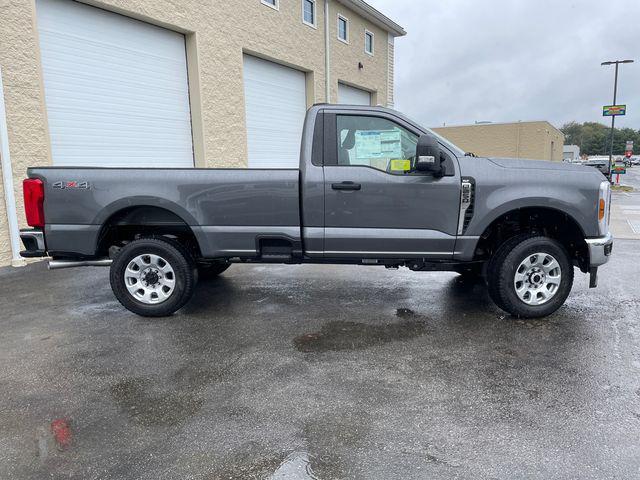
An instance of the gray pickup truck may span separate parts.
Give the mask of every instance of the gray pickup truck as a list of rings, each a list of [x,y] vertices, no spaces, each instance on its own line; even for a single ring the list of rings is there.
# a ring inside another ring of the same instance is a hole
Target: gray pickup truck
[[[304,126],[299,169],[167,169],[30,167],[24,185],[27,222],[33,229],[21,231],[25,257],[51,257],[50,268],[81,266],[110,266],[110,283],[115,295],[125,308],[142,316],[168,316],[182,307],[190,298],[200,275],[219,275],[233,264],[252,263],[380,265],[389,268],[407,267],[414,271],[453,271],[465,276],[485,277],[490,296],[499,307],[518,317],[543,317],[556,311],[568,297],[574,280],[574,265],[590,276],[590,287],[597,285],[597,268],[607,262],[614,244],[609,231],[610,187],[604,176],[595,169],[563,163],[513,159],[475,158],[395,111],[377,107],[317,105],[309,110]]]

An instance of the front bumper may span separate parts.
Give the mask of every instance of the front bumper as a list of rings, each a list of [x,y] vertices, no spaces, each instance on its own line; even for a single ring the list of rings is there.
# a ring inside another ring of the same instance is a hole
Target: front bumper
[[[26,249],[20,252],[20,254],[24,258],[28,258],[47,257],[44,234],[43,230],[30,229],[25,229],[20,231],[20,237]]]
[[[609,261],[612,251],[614,238],[610,232],[606,236],[592,239],[586,239],[585,241],[587,244],[589,252],[590,264],[590,268],[596,268],[605,264]]]

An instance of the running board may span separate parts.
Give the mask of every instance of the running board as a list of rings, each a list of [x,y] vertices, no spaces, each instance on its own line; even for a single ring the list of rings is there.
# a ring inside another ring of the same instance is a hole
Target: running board
[[[258,263],[274,263],[278,264],[297,263],[291,255],[285,254],[262,254],[258,259]]]

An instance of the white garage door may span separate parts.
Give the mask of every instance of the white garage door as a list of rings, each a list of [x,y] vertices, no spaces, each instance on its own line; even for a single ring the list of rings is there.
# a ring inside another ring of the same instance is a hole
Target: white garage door
[[[371,106],[371,93],[367,91],[344,84],[339,83],[338,87],[338,91],[339,103],[349,105],[364,105]]]
[[[46,102],[54,165],[128,167],[194,167],[184,35],[69,0],[37,0],[37,14]]]
[[[298,168],[301,138],[306,110],[306,95],[305,76],[303,72],[251,56],[244,55],[244,85],[246,108],[246,121],[248,145],[248,163],[250,168]]]

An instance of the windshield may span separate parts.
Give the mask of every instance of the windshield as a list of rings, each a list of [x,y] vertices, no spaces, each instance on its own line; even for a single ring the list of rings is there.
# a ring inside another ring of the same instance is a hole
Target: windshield
[[[445,147],[452,151],[453,154],[459,157],[465,156],[465,151],[449,141],[441,135],[432,130],[432,129],[421,126],[420,122],[415,121],[413,118],[409,117],[403,113],[402,115],[411,123],[412,123],[426,133],[430,133],[438,139],[439,143],[443,144]]]
[[[436,137],[438,141],[450,150],[457,156],[460,157],[465,156],[466,152],[449,141],[437,133],[430,129],[424,129]]]

